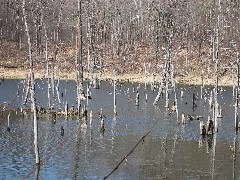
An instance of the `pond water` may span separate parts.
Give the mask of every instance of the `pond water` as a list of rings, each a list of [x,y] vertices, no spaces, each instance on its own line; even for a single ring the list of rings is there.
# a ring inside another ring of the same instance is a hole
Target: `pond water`
[[[219,127],[219,132],[212,136],[203,137],[199,135],[199,120],[187,121],[185,125],[177,123],[176,112],[172,112],[165,107],[165,100],[161,98],[157,106],[152,105],[157,92],[151,91],[149,85],[146,90],[148,98],[145,102],[144,84],[140,84],[140,103],[136,107],[134,100],[136,92],[132,92],[139,84],[127,84],[117,85],[117,116],[113,112],[113,86],[107,82],[102,82],[99,89],[91,89],[91,98],[88,105],[88,112],[93,111],[93,128],[81,129],[82,120],[74,117],[57,116],[56,124],[52,124],[51,114],[39,116],[38,123],[39,139],[39,148],[41,164],[39,169],[35,169],[35,160],[33,140],[33,119],[31,114],[23,114],[10,111],[10,132],[7,131],[8,112],[8,106],[15,109],[20,107],[25,94],[21,92],[22,84],[20,80],[5,80],[0,86],[0,102],[2,111],[0,121],[0,179],[102,179],[106,177],[113,179],[240,179],[240,168],[239,139],[234,129],[234,100],[231,87],[224,87],[217,98],[223,110],[223,117],[218,119]],[[192,109],[192,98],[194,93],[200,97],[200,88],[178,85],[176,92],[178,99],[179,116],[181,121],[181,113],[203,116],[202,120],[206,122],[209,114],[211,114],[208,101],[198,98],[196,107]],[[76,106],[76,85],[74,81],[59,81],[59,98],[52,100],[55,108],[64,108],[66,102],[71,106]],[[36,99],[37,105],[47,106],[47,81],[36,80]],[[105,116],[105,134],[99,132],[99,114],[101,107]],[[209,99],[211,87],[204,87],[205,96]],[[172,106],[175,93],[171,92],[170,97],[170,107]],[[128,88],[133,101],[129,102],[126,95]],[[60,129],[62,125],[64,129],[64,136],[61,136]],[[180,98],[180,90],[184,91],[184,98]],[[117,169],[114,168],[124,159]],[[18,90],[20,96],[16,96]],[[147,137],[141,140],[147,133]]]

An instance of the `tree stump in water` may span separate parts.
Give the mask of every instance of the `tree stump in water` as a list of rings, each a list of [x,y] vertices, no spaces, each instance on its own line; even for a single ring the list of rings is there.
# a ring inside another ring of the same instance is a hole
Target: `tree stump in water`
[[[184,92],[182,90],[180,93],[180,97],[183,98],[183,96]]]
[[[166,101],[165,108],[169,108],[169,99],[166,99]]]
[[[139,106],[139,92],[137,90],[135,101],[135,105],[138,106]]]
[[[62,125],[61,128],[61,133],[60,131],[61,136],[64,136],[64,129]]]
[[[209,116],[207,123],[207,134],[212,135],[214,134],[214,130],[213,132],[214,128],[213,122],[210,118]]]
[[[177,107],[176,112],[176,116],[178,125],[180,123],[179,118],[179,112]]]
[[[222,110],[221,106],[218,106],[218,116],[216,117],[221,118],[222,118]]]
[[[104,121],[103,117],[100,121],[100,132],[104,133],[103,132],[105,131]]]
[[[98,80],[96,77],[93,79],[93,88],[95,89],[99,89],[99,85]]]
[[[82,120],[83,118],[83,124],[82,122],[81,128],[87,128],[87,114],[88,112],[85,105],[84,104],[83,116]]]
[[[185,113],[182,113],[182,124],[186,124],[186,118]]]
[[[83,123],[81,124],[81,128],[87,128],[87,117],[83,116],[82,121],[83,119]]]
[[[90,113],[90,128],[92,128],[93,119],[92,114],[92,110]]]
[[[53,112],[52,115],[52,123],[55,124],[56,124],[56,120],[57,116],[56,117],[56,112]]]
[[[10,132],[10,112],[8,115],[8,124],[7,131]]]
[[[102,108],[99,115],[100,121],[100,132],[102,132],[102,134],[105,130],[104,121],[104,117],[106,116],[103,115]]]
[[[193,94],[193,99],[192,97],[193,106],[193,110],[196,106],[197,107],[196,101],[196,97],[194,92]]]
[[[66,101],[65,108],[65,116],[68,116],[68,103]]]
[[[74,106],[70,106],[72,107],[70,108],[68,114],[70,115],[74,115],[75,113]]]
[[[206,127],[203,122],[204,121],[200,121],[200,135],[206,135]]]
[[[132,100],[131,95],[129,93],[127,97],[128,102],[129,104]]]

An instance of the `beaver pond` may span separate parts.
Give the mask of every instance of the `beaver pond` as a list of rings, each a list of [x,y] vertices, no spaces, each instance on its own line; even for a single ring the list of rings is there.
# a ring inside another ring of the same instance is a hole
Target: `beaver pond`
[[[200,99],[200,86],[177,85],[176,91],[180,119],[183,112],[187,115],[200,118],[187,119],[185,124],[177,123],[177,113],[171,110],[175,95],[172,88],[170,95],[170,108],[165,108],[165,98],[161,98],[158,105],[152,105],[158,91],[151,91],[150,86],[144,91],[144,84],[135,84],[129,83],[119,84],[116,88],[116,105],[117,115],[114,115],[113,104],[113,86],[108,82],[101,82],[100,89],[91,89],[91,98],[88,104],[88,119],[91,110],[93,115],[93,126],[85,129],[81,128],[82,120],[76,116],[57,115],[55,124],[52,120],[52,115],[48,113],[38,115],[38,139],[41,165],[37,169],[35,165],[33,123],[32,113],[21,113],[19,109],[25,95],[22,91],[22,80],[5,80],[0,86],[1,119],[0,124],[0,179],[103,179],[107,177],[111,179],[240,179],[240,167],[239,140],[234,128],[234,106],[235,98],[232,94],[232,87],[223,87],[219,92],[218,101],[222,109],[222,118],[218,118],[218,134],[201,136],[199,132],[200,120],[206,123],[211,112],[208,101],[212,88],[206,85],[203,89],[205,99]],[[65,103],[76,108],[76,86],[75,81],[59,81],[59,95],[57,92],[52,102],[55,109],[64,109]],[[37,106],[46,107],[48,102],[47,93],[47,80],[36,80],[36,100]],[[99,131],[99,114],[101,107],[104,115],[105,129],[104,133]],[[136,106],[134,101],[137,87],[139,87],[139,106]],[[196,107],[192,107],[193,92],[196,96]],[[180,98],[180,91],[184,91],[183,98]],[[7,131],[9,117],[10,132]],[[64,134],[61,134],[61,125],[64,129]],[[147,101],[144,99],[147,92]],[[86,99],[83,104],[87,103]]]

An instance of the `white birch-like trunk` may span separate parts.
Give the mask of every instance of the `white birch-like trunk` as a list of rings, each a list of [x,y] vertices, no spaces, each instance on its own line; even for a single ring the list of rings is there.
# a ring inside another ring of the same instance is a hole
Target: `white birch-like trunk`
[[[52,59],[51,64],[51,84],[52,92],[52,96],[55,97],[55,77],[54,73],[55,69],[54,64],[55,59]]]
[[[34,131],[34,140],[35,152],[36,164],[39,164],[40,162],[39,154],[38,143],[38,132],[37,117],[35,101],[35,95],[34,80],[33,63],[32,55],[32,51],[31,40],[28,27],[27,16],[25,9],[25,0],[23,0],[22,5],[24,20],[26,31],[27,38],[28,42],[29,60],[30,67],[29,72],[30,70],[30,84],[31,102],[31,110],[33,113]]]
[[[47,77],[47,84],[48,100],[48,108],[52,107],[51,106],[51,99],[50,94],[51,96],[50,87],[50,81],[49,72],[49,68],[48,53],[48,38],[47,34],[46,25],[44,26],[45,34],[45,42],[46,40],[45,44],[46,48],[45,46],[45,59],[47,64],[46,68],[47,72],[46,71]]]
[[[219,30],[220,16],[219,14],[221,10],[220,0],[219,0],[218,9],[217,13],[218,11],[217,21],[214,28],[213,51],[213,62],[215,62],[214,72],[215,80],[214,97],[214,122],[215,132],[218,132],[218,118],[217,120],[218,114],[218,68],[219,54],[218,56],[219,50]]]
[[[81,100],[84,99],[83,82],[83,59],[82,52],[83,54],[82,45],[82,0],[79,0],[78,3],[78,51],[77,68],[77,89],[78,106],[77,108],[79,114],[80,112]]]
[[[203,61],[202,55],[200,55],[202,67],[201,68],[201,99],[203,99],[203,94],[204,80],[204,70],[203,67],[204,69],[203,64],[204,64]]]
[[[27,102],[30,89],[30,73],[27,78],[27,87],[25,97],[23,102],[23,106],[25,106]]]
[[[57,77],[57,81],[56,88],[57,96],[59,104],[61,104],[60,95],[59,91],[60,79],[60,64],[58,60],[58,66],[57,71],[58,69]]]
[[[8,117],[8,121],[7,130],[10,131],[10,113],[9,111]]]
[[[114,88],[114,114],[116,115],[117,114],[116,107],[116,79],[115,70],[114,72],[114,86],[113,84]]]
[[[238,114],[239,100],[239,82],[240,84],[239,80],[240,76],[239,78],[240,74],[239,70],[240,72],[240,67],[239,63],[238,54],[237,55],[237,87],[236,94],[235,98],[236,96],[236,100],[235,115],[235,127],[237,132],[238,130]]]
[[[165,108],[169,108],[169,94],[168,90],[169,92],[168,87],[168,82],[166,83],[166,87],[165,100]]]
[[[146,63],[144,61],[144,86],[145,84],[144,88],[146,92]]]

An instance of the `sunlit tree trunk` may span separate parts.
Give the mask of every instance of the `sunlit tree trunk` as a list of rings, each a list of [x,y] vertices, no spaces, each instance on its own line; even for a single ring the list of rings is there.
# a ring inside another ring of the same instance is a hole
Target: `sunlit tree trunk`
[[[213,62],[215,62],[214,73],[215,79],[214,96],[214,123],[216,133],[218,130],[218,78],[219,54],[219,33],[220,13],[221,9],[220,0],[219,1],[218,8],[217,13],[218,13],[216,17],[217,17],[217,20],[214,27],[213,34],[214,32],[213,39]]]
[[[78,114],[80,111],[80,107],[81,101],[84,97],[83,84],[83,57],[82,40],[82,0],[79,0],[78,3],[78,54],[79,52],[78,57],[79,58],[77,63],[78,67],[77,82],[78,101],[78,105],[77,110],[78,108]]]
[[[49,67],[48,52],[48,39],[46,25],[44,25],[45,35],[45,42],[46,40],[45,45],[45,54],[46,66],[47,64],[46,68],[47,72],[46,71],[47,77],[47,86],[48,102],[48,108],[52,107],[51,106],[51,98],[50,85],[51,87],[50,82],[49,71]]]
[[[236,99],[235,114],[235,127],[237,132],[238,130],[239,124],[238,115],[239,99],[239,87],[240,83],[239,85],[240,81],[239,83],[240,73],[240,68],[239,61],[238,52],[237,55],[237,84],[236,97],[235,95]]]
[[[39,154],[38,143],[38,132],[37,117],[35,101],[35,90],[33,66],[32,51],[31,39],[30,36],[28,27],[27,16],[25,9],[25,0],[23,0],[22,5],[23,13],[25,24],[26,32],[28,43],[28,54],[29,62],[30,80],[30,85],[31,103],[31,110],[33,113],[34,131],[34,138],[35,152],[36,164],[39,164],[40,162]]]
[[[116,115],[117,114],[116,107],[116,73],[114,69],[114,84],[113,82],[114,90],[114,114]]]

